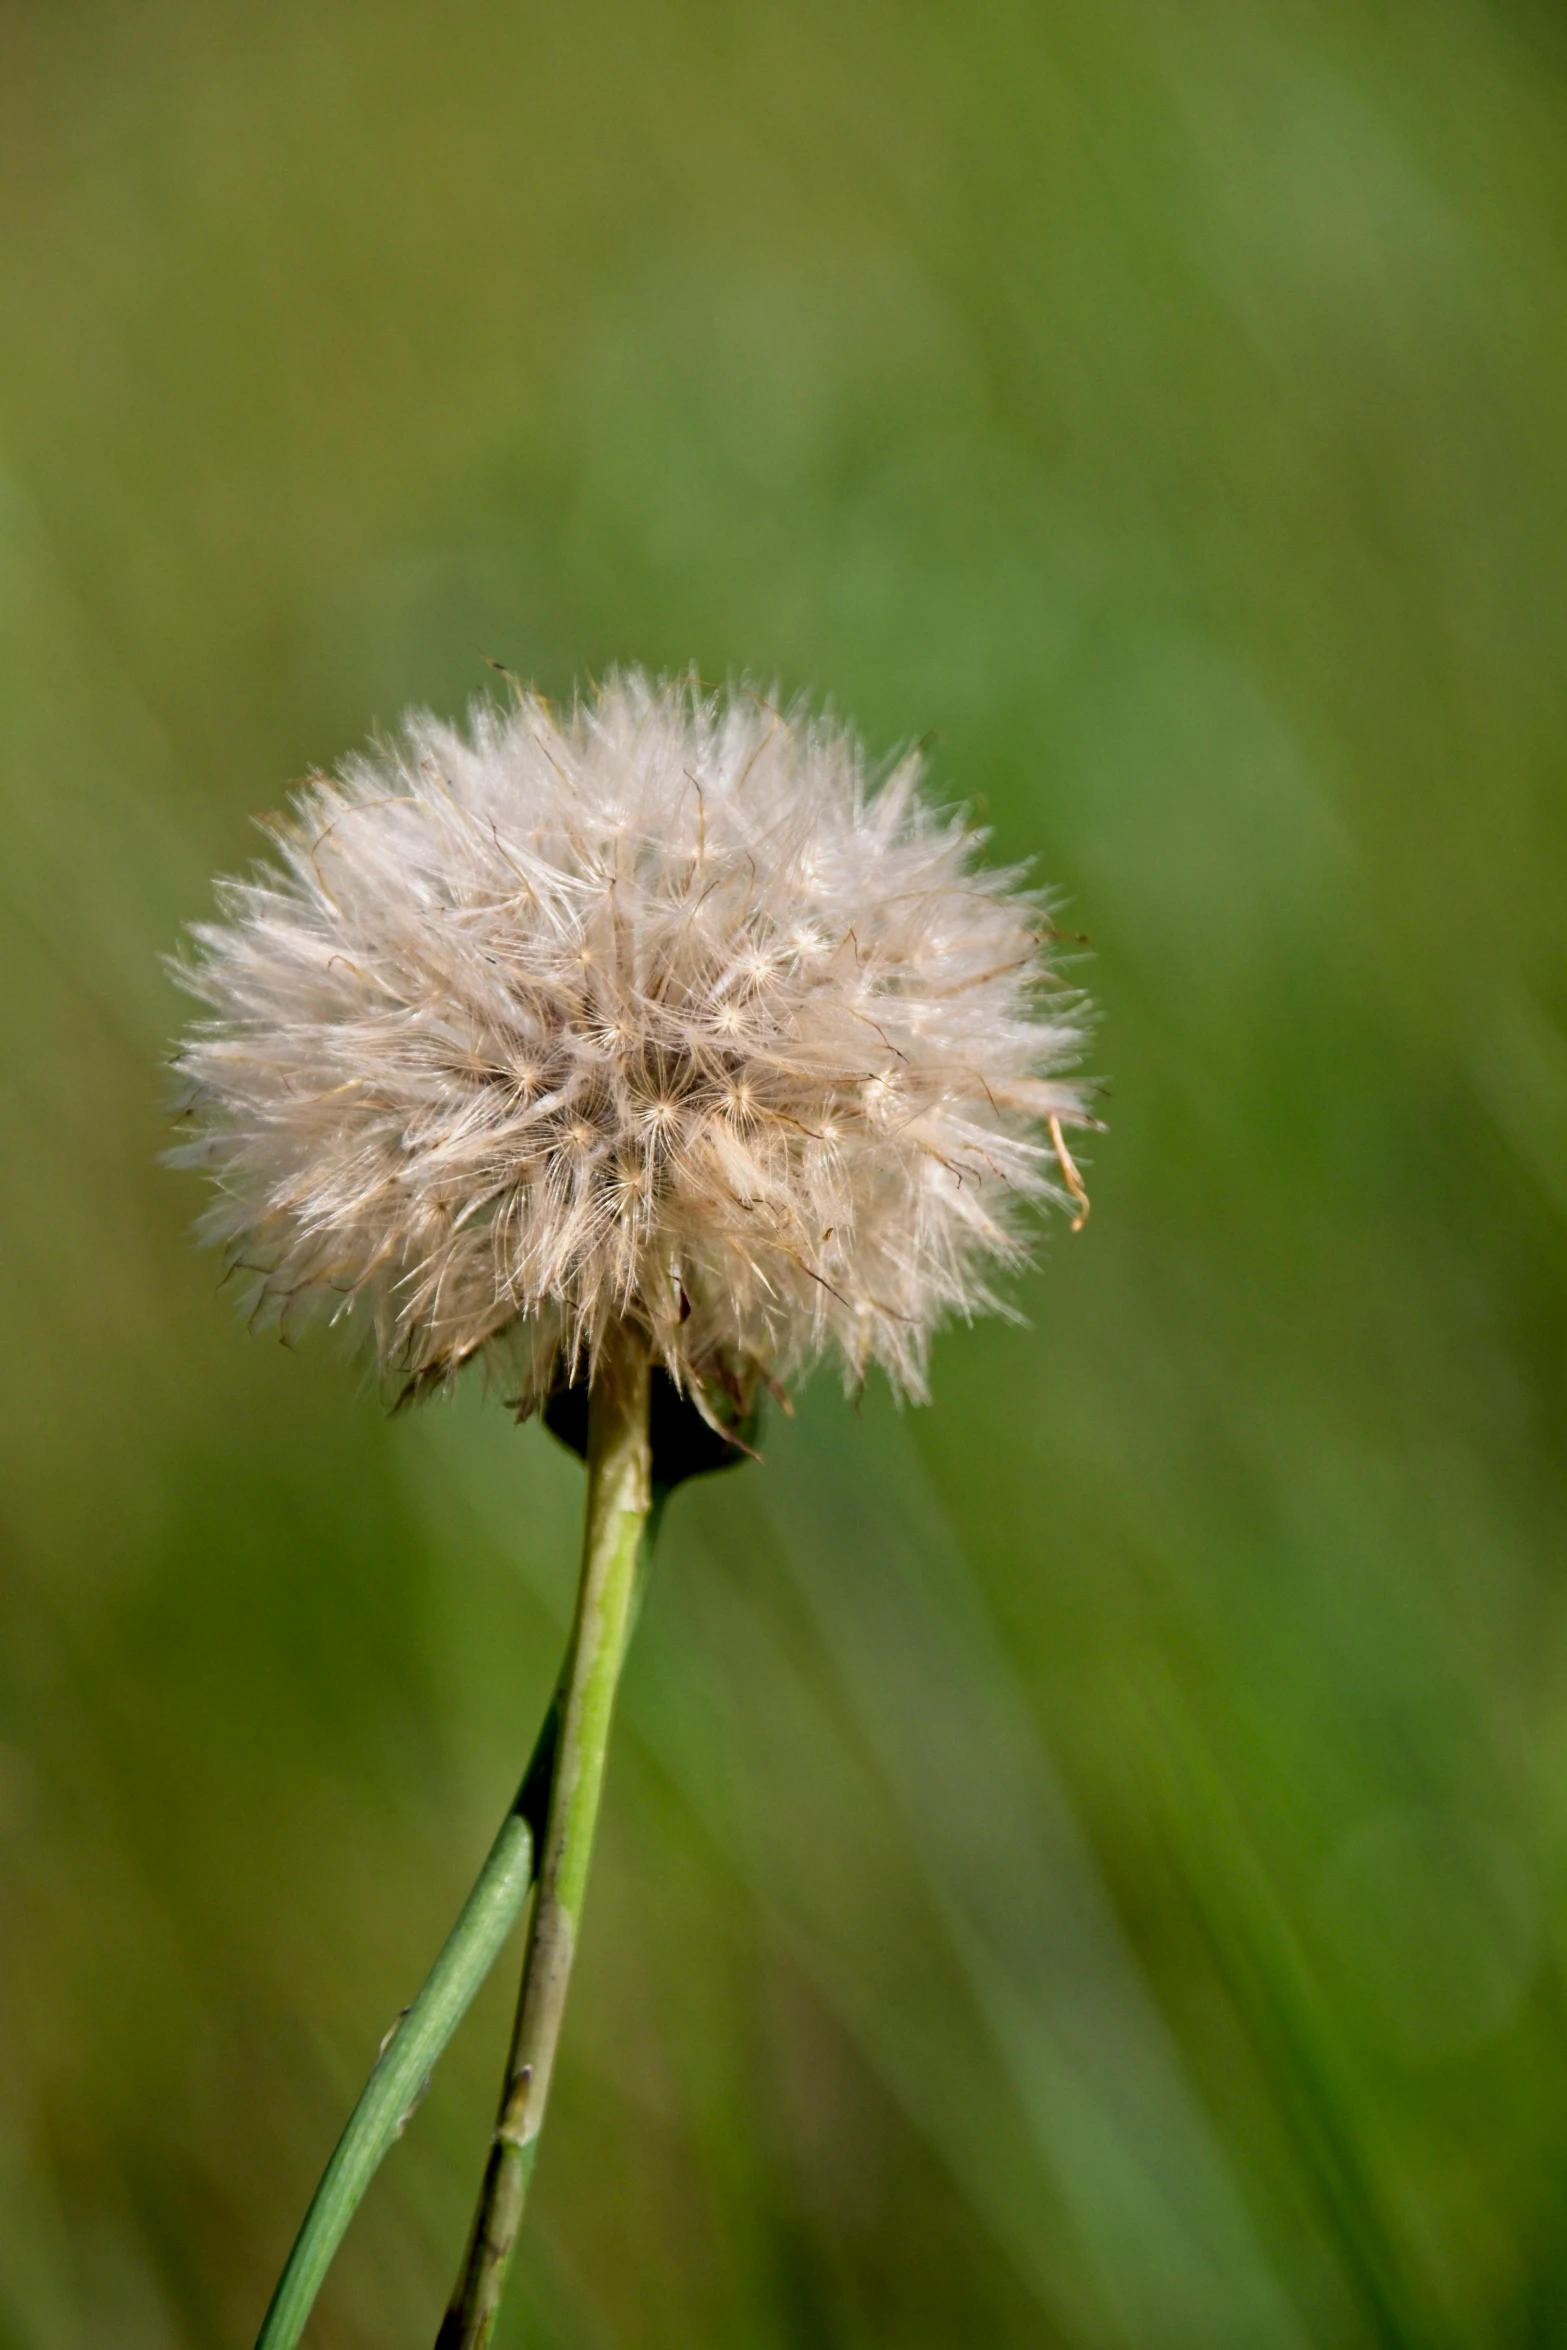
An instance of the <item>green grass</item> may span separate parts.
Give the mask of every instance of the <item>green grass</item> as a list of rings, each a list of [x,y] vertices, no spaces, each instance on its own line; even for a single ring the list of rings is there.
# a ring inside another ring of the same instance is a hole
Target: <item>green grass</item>
[[[938,788],[980,802],[1002,857],[1034,856],[1091,938],[1109,1108],[1086,1233],[1052,1235],[1019,1293],[1030,1320],[947,1337],[929,1413],[850,1412],[821,1381],[754,1469],[676,1497],[632,1663],[566,2047],[506,2340],[544,2350],[1060,2345],[1060,2350],[1523,2350],[1567,2342],[1563,1868],[1567,1853],[1567,930],[1562,547],[1567,544],[1567,44],[1538,4],[841,6],[89,5],[11,10],[0,94],[0,1228],[0,2350],[242,2346],[379,2039],[435,1954],[510,1795],[554,1674],[577,1545],[578,1466],[474,1396],[391,1423],[329,1339],[252,1343],[188,1237],[199,1188],[164,1171],[163,1047],[183,1013],[157,959],[260,843],[247,819],[414,699],[458,710],[501,660],[555,692],[620,656],[826,693],[881,748],[930,733]],[[511,1987],[488,1989],[359,2218],[316,2320],[321,2350],[429,2344],[476,2189]]]

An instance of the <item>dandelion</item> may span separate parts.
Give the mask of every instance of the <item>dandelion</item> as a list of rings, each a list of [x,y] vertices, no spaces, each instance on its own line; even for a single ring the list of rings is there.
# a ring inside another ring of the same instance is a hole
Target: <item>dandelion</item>
[[[872,790],[855,740],[831,722],[624,674],[564,717],[532,694],[507,713],[481,708],[467,734],[420,716],[384,751],[307,785],[276,832],[282,863],[221,887],[226,921],[201,927],[184,982],[211,1010],[179,1052],[197,1132],[179,1155],[216,1178],[205,1230],[255,1275],[263,1318],[317,1304],[369,1321],[384,1370],[415,1394],[488,1356],[527,1406],[597,1365],[611,1330],[631,1329],[681,1389],[705,1401],[758,1368],[783,1382],[830,1349],[856,1385],[873,1363],[923,1398],[929,1337],[943,1317],[996,1307],[990,1269],[1017,1257],[1019,1207],[1061,1193],[1066,1161],[1045,1122],[1082,1119],[1080,1091],[1060,1076],[1080,1045],[1069,998],[1046,996],[1043,907],[1012,873],[976,871],[974,830],[921,804],[915,754]]]
[[[179,1048],[190,1131],[175,1157],[210,1173],[216,1192],[203,1227],[247,1276],[256,1317],[280,1321],[315,1308],[363,1328],[398,1395],[412,1399],[483,1360],[524,1415],[538,1409],[589,1458],[582,1594],[560,1692],[516,1807],[430,1985],[396,2031],[329,2172],[261,2335],[268,2350],[296,2341],[327,2258],[427,2056],[433,2060],[538,1866],[513,2067],[472,2242],[442,2343],[488,2341],[543,2114],[596,1810],[608,1713],[647,1546],[655,1489],[747,1450],[753,1402],[831,1354],[853,1389],[879,1364],[900,1393],[925,1397],[930,1338],[945,1318],[1007,1308],[995,1282],[1023,1254],[1029,1205],[1088,1206],[1063,1128],[1091,1123],[1070,1070],[1081,1047],[1080,1002],[1053,967],[1047,906],[1019,873],[980,866],[982,833],[921,799],[918,753],[875,782],[851,733],[804,709],[623,672],[563,713],[532,692],[475,712],[466,732],[416,715],[391,743],[307,784],[273,830],[278,860],[221,887],[222,921],[201,926],[179,978],[207,1009]]]

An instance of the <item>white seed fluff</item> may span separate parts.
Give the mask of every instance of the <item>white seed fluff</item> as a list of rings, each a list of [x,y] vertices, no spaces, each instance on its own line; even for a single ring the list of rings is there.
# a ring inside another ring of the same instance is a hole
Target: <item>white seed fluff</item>
[[[219,885],[223,921],[201,926],[181,981],[210,1008],[179,1048],[194,1136],[172,1156],[210,1170],[218,1190],[202,1229],[253,1275],[263,1317],[315,1300],[368,1314],[383,1369],[418,1391],[480,1353],[498,1359],[525,1407],[591,1364],[614,1322],[629,1321],[676,1380],[700,1396],[755,1373],[783,1380],[834,1346],[852,1384],[879,1362],[901,1390],[923,1397],[928,1338],[944,1315],[997,1307],[988,1269],[1020,1256],[1019,1204],[1080,1197],[1060,1123],[1086,1123],[1080,1091],[1061,1077],[1081,1045],[1073,998],[1050,969],[1043,903],[1013,872],[975,870],[975,830],[921,802],[915,753],[872,789],[857,741],[835,721],[632,671],[616,675],[565,714],[528,692],[510,710],[476,707],[467,731],[411,715],[394,742],[308,783],[273,831],[282,862]]]

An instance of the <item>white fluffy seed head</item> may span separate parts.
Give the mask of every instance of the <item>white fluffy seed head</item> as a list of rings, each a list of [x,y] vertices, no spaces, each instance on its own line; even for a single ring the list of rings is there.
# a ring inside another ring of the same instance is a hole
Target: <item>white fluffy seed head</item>
[[[976,832],[921,803],[913,753],[871,789],[855,738],[831,720],[629,671],[562,712],[527,692],[510,711],[476,707],[467,732],[413,715],[395,742],[308,783],[273,831],[282,861],[220,886],[223,921],[200,927],[181,981],[210,1008],[178,1050],[194,1132],[173,1158],[209,1169],[218,1191],[203,1228],[252,1274],[263,1317],[315,1300],[369,1316],[383,1369],[416,1393],[478,1354],[497,1359],[527,1407],[591,1364],[613,1324],[630,1322],[677,1381],[703,1396],[756,1375],[783,1380],[833,1346],[852,1384],[878,1361],[901,1389],[923,1396],[928,1339],[943,1315],[996,1307],[988,1269],[1019,1256],[1018,1205],[1076,1190],[1059,1123],[1086,1123],[1079,1090],[1060,1076],[1080,1047],[1077,1005],[1049,968],[1043,902],[1012,873],[975,870]]]

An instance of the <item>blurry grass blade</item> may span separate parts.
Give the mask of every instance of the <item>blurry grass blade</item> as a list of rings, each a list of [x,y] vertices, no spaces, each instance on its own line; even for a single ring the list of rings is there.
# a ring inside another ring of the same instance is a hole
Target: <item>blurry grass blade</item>
[[[1361,2117],[1361,2103],[1331,2028],[1326,2006],[1241,1818],[1193,1724],[1169,1702],[1155,1706],[1167,1764],[1159,1777],[1170,1792],[1170,1818],[1179,1861],[1204,1933],[1270,2083],[1370,2337],[1386,2350],[1439,2350],[1451,2344],[1450,2331],[1433,2317],[1393,2234]]]
[[[1128,2341],[1146,2350],[1181,2344],[1298,2344],[1302,2332],[1257,2243],[1222,2149],[1196,2099],[1041,1742],[973,1577],[901,1427],[879,1411],[842,1430],[826,1412],[808,1415],[810,1455],[775,1446],[769,1491],[793,1567],[864,1731],[908,1820],[913,1847],[953,1940],[974,2001]]]

